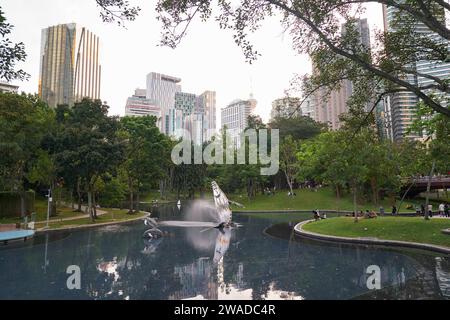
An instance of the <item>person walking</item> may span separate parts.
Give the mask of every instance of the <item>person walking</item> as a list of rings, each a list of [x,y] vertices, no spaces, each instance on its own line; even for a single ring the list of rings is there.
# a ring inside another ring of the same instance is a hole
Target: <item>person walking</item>
[[[379,209],[380,215],[383,216],[384,216],[385,212],[385,210],[383,206],[382,205]]]
[[[392,214],[393,216],[397,214],[397,208],[394,204],[392,207]]]
[[[429,204],[428,207],[428,211],[429,217],[432,217],[433,215],[433,208],[432,204]]]
[[[444,205],[442,202],[439,206],[439,214],[442,218],[443,217],[445,213],[444,211],[445,211]]]
[[[446,217],[450,217],[450,211],[448,203],[447,202],[444,206],[444,212]]]

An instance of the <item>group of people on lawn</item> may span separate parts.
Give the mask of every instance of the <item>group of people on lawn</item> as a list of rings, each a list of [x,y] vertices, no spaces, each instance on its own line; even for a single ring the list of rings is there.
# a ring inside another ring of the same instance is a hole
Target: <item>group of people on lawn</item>
[[[438,211],[435,213],[442,217],[450,217],[450,208],[448,203],[440,203],[438,207]],[[424,215],[425,213],[425,205],[423,204],[421,204],[419,208],[419,206],[416,207],[416,214],[419,215]],[[432,217],[434,213],[433,210],[433,205],[431,204],[429,204],[427,208],[428,214],[431,218]]]

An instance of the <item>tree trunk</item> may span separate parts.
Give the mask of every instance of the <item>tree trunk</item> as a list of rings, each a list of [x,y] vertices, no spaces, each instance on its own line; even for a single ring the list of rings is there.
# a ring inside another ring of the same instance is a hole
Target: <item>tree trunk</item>
[[[293,193],[293,183],[290,178],[287,172],[287,171],[286,169],[285,174],[287,183],[290,189],[291,195],[292,197]]]
[[[90,185],[88,188],[88,204],[87,209],[88,207],[88,213],[90,217],[92,222],[96,221],[95,220],[95,218],[93,214],[92,205],[92,189]]]
[[[428,179],[427,189],[426,196],[426,201],[425,208],[426,206],[425,215],[425,220],[429,220],[429,212],[428,208],[429,202],[429,192],[430,194],[432,176],[434,172],[435,168],[436,161],[434,160],[433,159],[432,166]]]
[[[96,199],[97,197],[95,191],[93,194],[93,213],[94,219],[97,219],[98,218],[97,213],[96,206],[97,208]]]
[[[355,217],[354,216],[354,221],[356,222],[360,221],[358,220],[357,203],[357,188],[356,183],[354,183],[353,188],[353,202]]]
[[[133,205],[134,199],[133,186],[133,182],[131,178],[128,178],[129,194],[129,210],[128,214],[133,214],[134,212],[134,203]]]
[[[22,218],[25,217],[26,213],[24,212],[26,211],[25,208],[25,198],[26,194],[24,190],[21,190],[20,193],[20,198],[21,212],[21,216]]]
[[[372,202],[376,205],[378,206],[378,189],[377,185],[376,178],[372,177],[370,180],[371,187],[372,191]]]
[[[340,192],[340,188],[338,184],[336,184],[336,195],[337,205],[336,207],[339,215],[340,212],[340,196],[341,198]]]
[[[73,189],[71,189],[70,194],[71,209],[74,210],[75,208],[75,206],[73,196]]]
[[[135,212],[139,213],[140,211],[140,195],[139,188],[138,188],[136,196],[137,199],[136,204],[136,210]]]
[[[78,178],[77,185],[77,189],[78,201],[78,205],[77,212],[82,212],[82,199],[81,190],[80,181]]]

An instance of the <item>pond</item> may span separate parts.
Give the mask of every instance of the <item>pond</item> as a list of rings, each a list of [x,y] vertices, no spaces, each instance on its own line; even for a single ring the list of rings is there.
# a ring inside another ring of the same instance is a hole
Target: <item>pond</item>
[[[26,244],[0,247],[0,299],[150,299],[155,300],[178,299],[414,299],[450,299],[450,260],[448,256],[423,252],[368,246],[339,245],[302,239],[292,234],[292,227],[296,221],[281,224],[269,219],[255,218],[248,215],[234,215],[233,219],[241,226],[223,232],[212,228],[167,226],[161,228],[169,233],[167,237],[154,241],[144,240],[142,236],[147,227],[141,222],[128,225],[112,226],[68,233],[38,236]],[[162,220],[192,220],[187,210],[168,205],[152,209],[154,215]],[[69,290],[66,283],[69,276],[66,272],[68,266],[77,265],[81,271],[81,290]],[[374,265],[381,268],[381,290],[369,290],[367,284],[368,277],[367,268]]]

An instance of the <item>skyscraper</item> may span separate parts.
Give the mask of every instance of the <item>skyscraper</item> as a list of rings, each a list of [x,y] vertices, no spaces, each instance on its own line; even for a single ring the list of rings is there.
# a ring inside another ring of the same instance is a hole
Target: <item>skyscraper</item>
[[[204,111],[203,137],[203,141],[211,141],[212,138],[217,128],[217,123],[216,116],[217,112],[216,107],[216,91],[206,91],[199,96],[199,104]]]
[[[226,107],[221,110],[221,119],[222,127],[228,129],[227,134],[231,137],[236,148],[240,148],[241,144],[240,134],[247,128],[248,124],[248,117],[253,114],[257,106],[257,102],[251,95],[250,99],[246,100],[237,99],[232,102]]]
[[[42,29],[41,42],[40,67],[39,92],[39,96],[53,108],[60,104],[65,104],[72,106],[75,102],[87,97],[94,99],[100,99],[101,73],[101,67],[99,61],[100,42],[97,36],[85,28],[72,23],[70,24],[62,24]]]
[[[392,137],[394,141],[399,141],[405,138],[418,140],[423,138],[421,133],[413,134],[407,132],[414,119],[419,99],[413,92],[399,92],[390,95],[386,102],[390,104],[386,108],[390,110],[390,121],[392,128]],[[420,60],[405,67],[406,69],[415,70],[417,74],[409,74],[404,78],[410,83],[419,87],[424,87],[428,85],[433,84],[434,80],[419,75],[428,75],[442,79],[448,80],[450,76],[450,63],[445,63],[438,61],[424,60]],[[414,30],[419,35],[424,36],[431,40],[437,44],[442,44],[446,45],[450,48],[448,41],[432,31],[421,22],[416,22]],[[398,8],[383,5],[383,9],[384,27],[386,32],[392,32],[396,31],[395,19],[398,14]],[[447,12],[445,12],[445,18],[448,19]],[[432,93],[428,89],[426,93]],[[442,96],[442,92],[437,94]]]
[[[313,98],[315,110],[314,109],[315,120],[319,122],[328,124],[332,130],[338,130],[342,125],[339,118],[341,114],[348,112],[347,102],[353,92],[353,85],[351,81],[347,80],[343,80],[341,83],[340,88],[334,90],[327,96],[324,89],[319,89]],[[370,30],[366,19],[359,19],[355,25],[360,37],[361,44],[368,50],[370,49]],[[346,31],[345,24],[341,31],[344,35]],[[318,72],[314,66],[313,68],[313,72]]]
[[[181,92],[181,84],[180,86],[181,79],[175,77],[152,72],[147,75],[147,98],[151,100],[154,104],[160,108],[161,112],[161,132],[167,135],[174,135],[176,125],[175,95],[176,93]]]

